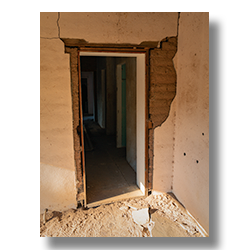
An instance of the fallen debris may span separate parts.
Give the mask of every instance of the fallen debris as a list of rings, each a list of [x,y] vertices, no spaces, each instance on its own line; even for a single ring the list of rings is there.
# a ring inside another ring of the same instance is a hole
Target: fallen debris
[[[141,226],[146,224],[149,223],[149,213],[148,208],[143,208],[145,209],[141,209],[134,211],[132,211],[132,215],[134,222],[135,222],[139,225],[141,225]]]
[[[194,219],[190,217],[184,207],[183,207],[172,197],[168,194],[158,194],[156,195],[151,195],[145,199],[145,198],[130,199],[123,201],[107,205],[102,205],[98,207],[85,210],[81,209],[72,209],[62,212],[52,211],[48,210],[46,214],[46,224],[44,225],[43,220],[44,214],[41,214],[40,219],[40,236],[43,237],[204,237]]]

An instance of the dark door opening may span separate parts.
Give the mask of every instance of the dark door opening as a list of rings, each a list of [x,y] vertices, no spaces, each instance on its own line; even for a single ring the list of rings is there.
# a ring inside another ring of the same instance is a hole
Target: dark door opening
[[[82,110],[84,111],[82,124],[84,133],[85,174],[86,182],[86,205],[93,206],[98,203],[105,203],[114,200],[144,195],[141,187],[142,183],[138,185],[137,154],[136,109],[136,58],[101,56],[80,56],[81,80]],[[89,74],[94,76],[91,83],[85,76]],[[92,104],[92,115],[89,108],[89,104]],[[93,86],[90,92],[90,86]]]

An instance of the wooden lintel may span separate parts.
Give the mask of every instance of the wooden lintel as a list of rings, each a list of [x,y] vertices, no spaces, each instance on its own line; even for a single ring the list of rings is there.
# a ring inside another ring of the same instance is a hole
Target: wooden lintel
[[[109,48],[126,49],[145,49],[156,48],[158,44],[158,42],[153,41],[145,41],[139,44],[130,44],[124,43],[120,44],[116,43],[103,44],[97,43],[89,43],[83,39],[75,39],[65,38],[61,38],[61,39],[64,43],[66,47],[70,47],[87,48],[104,48],[111,49]]]

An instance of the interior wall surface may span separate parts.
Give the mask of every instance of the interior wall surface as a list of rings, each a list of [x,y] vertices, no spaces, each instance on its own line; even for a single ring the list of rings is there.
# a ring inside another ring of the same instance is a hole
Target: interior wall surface
[[[83,39],[87,42],[92,43],[130,43],[139,44],[144,41],[160,41],[167,36],[177,36],[177,26],[178,12],[150,12],[146,13],[140,12],[104,12],[106,13],[99,12],[95,13],[81,12],[75,12],[71,13],[67,12],[61,12],[59,21],[60,29],[60,36],[63,38],[70,38]]]
[[[176,119],[174,155],[173,188],[173,192],[177,197],[204,228],[209,233],[209,13],[181,13],[179,23],[177,73]]]
[[[153,174],[153,190],[156,191],[168,193],[166,192],[172,192],[173,186],[173,179],[174,157],[175,124],[176,112],[176,103],[175,98],[171,105],[169,115],[165,122],[154,130],[154,165]]]
[[[40,207],[41,211],[46,208],[60,210],[76,206],[75,170],[74,161],[73,143],[71,93],[70,82],[69,55],[64,53],[64,44],[58,37],[58,30],[57,23],[58,13],[41,13],[40,17],[41,24],[40,55],[40,159],[41,163],[40,168]]]

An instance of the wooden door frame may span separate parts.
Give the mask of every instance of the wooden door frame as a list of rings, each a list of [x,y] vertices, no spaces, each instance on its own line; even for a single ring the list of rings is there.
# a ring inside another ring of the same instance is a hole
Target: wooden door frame
[[[65,49],[66,53],[70,53],[71,79],[72,102],[73,114],[73,128],[74,146],[76,169],[76,174],[77,202],[83,204],[81,205],[87,207],[86,184],[85,159],[84,152],[83,122],[82,118],[81,93],[81,80],[80,57],[80,52],[107,52],[124,53],[124,57],[128,53],[141,53],[145,54],[145,121],[145,197],[151,189],[152,180],[149,180],[149,153],[148,149],[150,124],[149,119],[149,52],[149,47],[141,48],[119,48],[103,48],[102,46],[98,47],[94,46],[95,47],[67,47],[66,45]],[[80,127],[80,137],[78,140],[76,134],[76,130],[79,125]],[[79,152],[81,152],[81,159],[79,164]],[[77,85],[78,85],[76,89],[76,75],[78,78]],[[78,113],[76,105],[78,105],[79,112]]]
[[[86,206],[87,197],[86,192],[86,179],[85,162],[84,143],[84,139],[83,120],[83,116],[84,116],[82,108],[82,96],[81,83],[81,79],[80,54],[78,49],[78,79],[79,93],[79,97],[80,115],[80,122],[81,136],[80,141],[81,139],[81,149],[82,163],[81,161],[82,169],[82,180],[84,199],[84,203],[82,200],[82,206]]]

